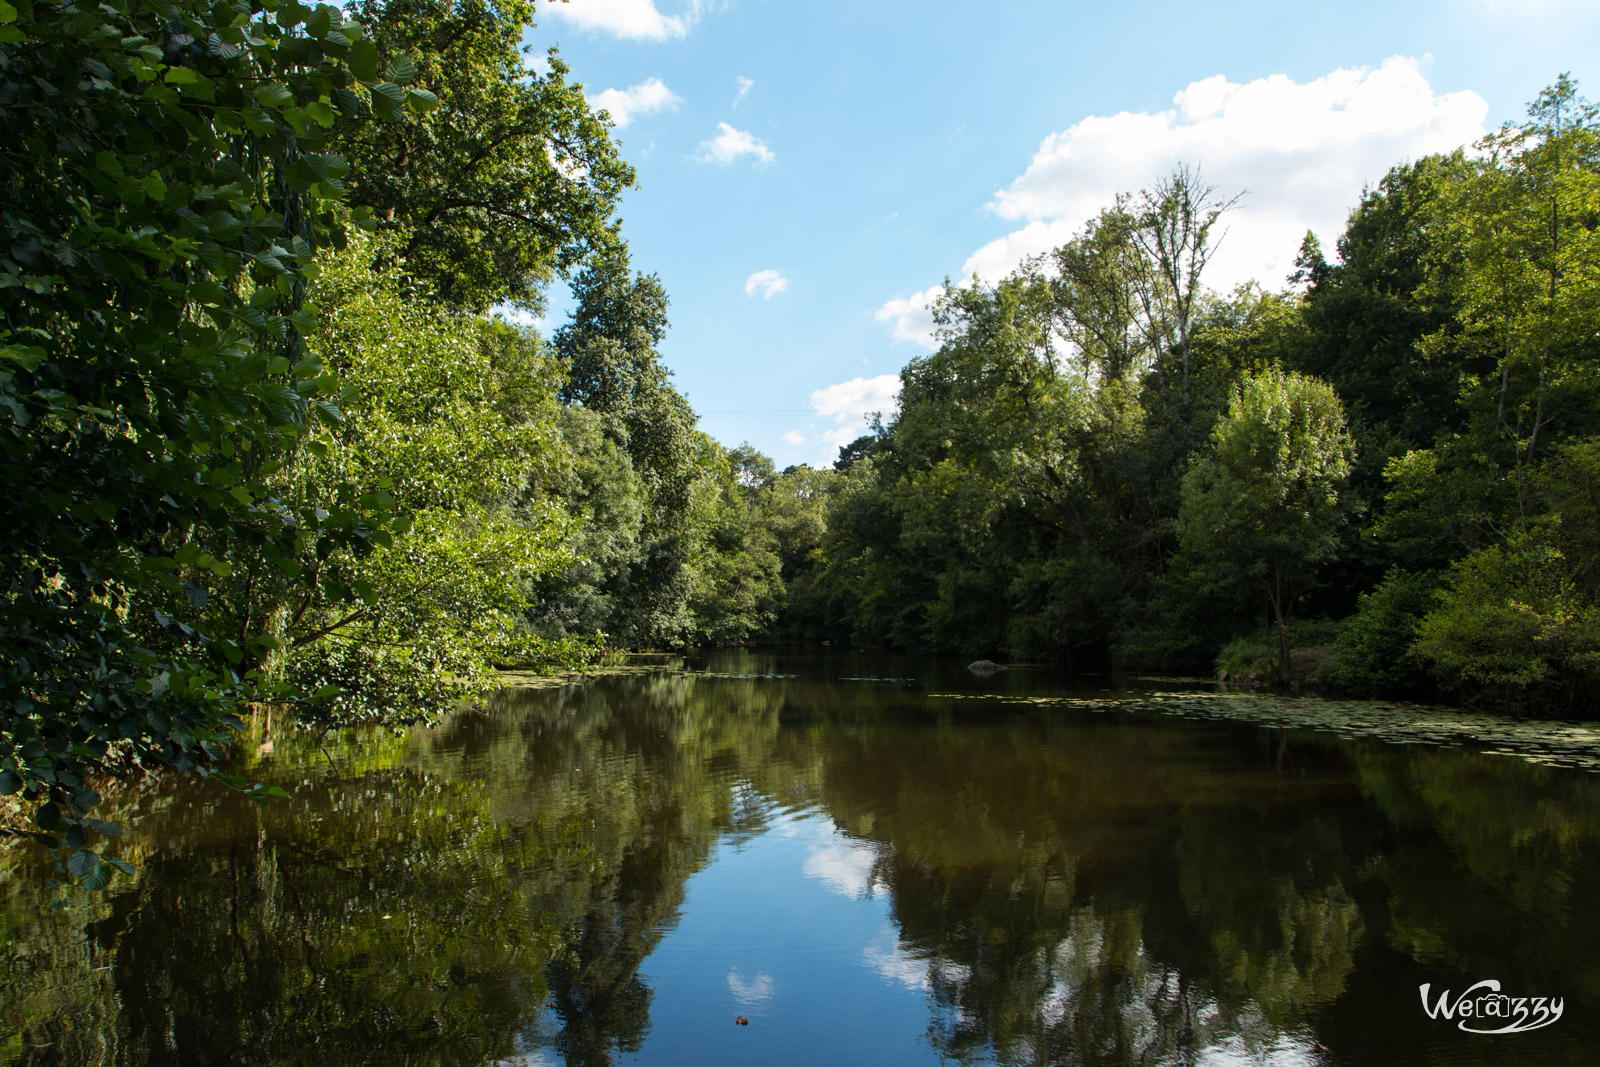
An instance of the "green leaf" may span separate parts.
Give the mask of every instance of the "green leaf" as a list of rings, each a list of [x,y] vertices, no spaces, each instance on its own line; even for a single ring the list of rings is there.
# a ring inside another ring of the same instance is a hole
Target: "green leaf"
[[[61,823],[61,813],[53,803],[47,803],[36,812],[34,818],[35,823],[43,830],[48,832],[55,829]]]
[[[186,67],[170,67],[166,72],[163,79],[165,83],[175,85],[198,85],[201,81],[201,77],[197,71]]]
[[[264,108],[279,108],[292,104],[295,100],[294,94],[287,87],[273,83],[258,88],[256,92],[256,100],[258,105]]]
[[[397,117],[404,105],[404,90],[398,85],[388,80],[372,87],[371,103],[374,109],[380,116],[387,118]]]
[[[15,21],[18,16],[18,10],[5,0],[0,0],[0,24],[10,23]]]
[[[106,888],[112,880],[114,873],[110,865],[100,864],[80,880],[83,888],[88,891],[96,891]]]
[[[236,58],[241,54],[241,50],[235,45],[226,41],[218,33],[212,33],[207,39],[207,49],[211,55],[224,59],[231,59]]]
[[[414,61],[409,54],[401,54],[390,61],[385,70],[385,78],[400,85],[407,85],[416,78],[417,72]]]
[[[129,862],[113,857],[105,857],[104,862],[114,867],[123,873],[131,877],[136,875],[136,869]]]
[[[272,383],[261,387],[259,394],[263,410],[276,425],[290,425],[300,422],[303,401],[299,394],[288,386],[278,383]]]
[[[74,877],[81,881],[86,879],[90,874],[99,868],[100,864],[98,855],[90,850],[81,848],[69,857],[67,863],[68,872]]]
[[[352,46],[349,61],[351,71],[360,82],[368,84],[378,81],[379,67],[379,57],[377,48],[370,40],[362,39]]]
[[[7,770],[0,773],[0,795],[12,795],[20,791],[22,787],[22,778],[13,771]]]
[[[332,19],[333,9],[325,5],[318,5],[306,23],[306,31],[311,37],[322,38],[328,33],[332,25]]]
[[[337,117],[332,107],[327,101],[318,100],[306,104],[305,111],[310,117],[320,125],[326,128],[333,125]]]
[[[406,94],[406,102],[416,114],[425,114],[439,107],[440,102],[437,96],[428,90],[418,89],[407,89]]]

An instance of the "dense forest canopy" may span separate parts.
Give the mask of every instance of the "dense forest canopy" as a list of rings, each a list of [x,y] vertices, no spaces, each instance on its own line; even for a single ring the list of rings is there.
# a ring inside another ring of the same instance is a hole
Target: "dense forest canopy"
[[[1357,204],[1331,262],[1309,234],[1288,288],[1212,292],[1204,271],[1235,202],[1186,167],[1107,206],[1068,243],[1003,278],[950,287],[936,308],[941,347],[903,369],[899,409],[819,471],[711,440],[659,357],[669,299],[658,278],[633,271],[614,209],[635,175],[557,56],[530,74],[519,44],[533,7],[516,1],[370,0],[341,8],[286,0],[117,0],[102,4],[0,1],[0,136],[0,214],[13,238],[0,252],[0,596],[0,784],[12,832],[37,838],[91,888],[113,877],[92,848],[98,781],[144,765],[197,770],[261,800],[270,792],[219,770],[238,729],[265,708],[311,729],[418,722],[489,690],[502,667],[580,667],[600,652],[783,637],[1115,667],[1229,672],[1358,692],[1443,695],[1522,710],[1591,711],[1600,675],[1600,153],[1595,112],[1565,77],[1540,96],[1526,118],[1455,154],[1396,165]],[[547,338],[490,310],[537,307],[555,278],[572,286],[572,319]]]

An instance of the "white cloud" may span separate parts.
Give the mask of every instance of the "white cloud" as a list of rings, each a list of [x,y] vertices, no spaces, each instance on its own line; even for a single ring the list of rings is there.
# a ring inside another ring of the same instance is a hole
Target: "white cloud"
[[[523,68],[535,75],[541,77],[549,74],[552,69],[548,53],[526,48],[523,53],[522,64]]]
[[[774,982],[770,975],[761,973],[753,978],[747,979],[735,968],[728,973],[727,980],[730,991],[738,1003],[748,1010],[756,1007],[772,997],[774,990]]]
[[[623,38],[655,40],[685,37],[692,25],[698,21],[704,6],[703,0],[693,0],[681,14],[668,15],[659,10],[654,0],[567,0],[545,6],[545,11],[566,21],[583,30],[604,33]]]
[[[885,374],[870,378],[857,378],[816,390],[811,394],[810,405],[818,415],[833,419],[834,426],[818,435],[818,440],[836,449],[849,443],[865,431],[869,414],[881,413],[887,417],[897,408],[900,380],[897,374]]]
[[[619,128],[627,127],[635,117],[665,111],[676,111],[683,99],[666,87],[659,77],[654,77],[624,90],[609,88],[586,99],[590,109],[597,113],[602,110],[608,112],[613,123]]]
[[[1220,74],[1192,83],[1175,94],[1171,111],[1090,116],[1044,139],[1027,169],[988,204],[996,215],[1021,226],[977,249],[962,266],[962,279],[1000,280],[1025,258],[1060,246],[1120,193],[1147,188],[1183,163],[1195,166],[1222,199],[1247,191],[1237,207],[1222,219],[1223,234],[1204,281],[1221,292],[1253,278],[1271,290],[1283,286],[1306,229],[1314,230],[1331,250],[1364,186],[1375,184],[1393,165],[1471,143],[1483,135],[1487,103],[1473,91],[1435,94],[1422,69],[1424,60],[1395,56],[1375,68],[1342,69],[1303,84],[1277,74],[1240,85]],[[894,339],[933,347],[931,318],[918,306],[939,293],[937,287],[883,304],[876,317],[892,323]]]
[[[792,445],[797,446],[804,444],[807,439],[806,436],[797,430],[789,430],[783,436],[784,440]]]
[[[1271,288],[1281,287],[1308,227],[1330,248],[1362,191],[1397,163],[1467,144],[1483,135],[1487,103],[1474,92],[1434,93],[1417,59],[1395,56],[1376,68],[1342,69],[1301,85],[1280,74],[1239,85],[1218,74],[1176,92],[1172,111],[1091,116],[1045,139],[1025,172],[995,196],[989,207],[1002,218],[1025,222],[1021,228],[982,247],[967,260],[962,273],[995,282],[1025,257],[1060,245],[1120,192],[1148,187],[1182,162],[1195,165],[1223,199],[1248,189],[1238,208],[1225,217],[1226,233],[1209,270],[1208,284],[1223,291],[1252,278]]]
[[[764,166],[774,161],[775,155],[763,141],[748,132],[739,130],[724,122],[718,122],[718,136],[700,143],[700,151],[696,158],[703,162],[713,162],[725,167],[746,156],[753,156],[757,165]]]
[[[1476,0],[1475,6],[1489,13],[1498,15],[1507,14],[1520,18],[1533,14],[1544,15],[1566,14],[1575,15],[1584,15],[1592,13],[1592,0]]]
[[[778,270],[766,269],[751,274],[744,284],[744,291],[748,297],[754,295],[760,290],[764,299],[769,299],[779,293],[787,291],[790,282]]]
[[[874,313],[878,321],[889,321],[893,323],[893,338],[895,342],[908,342],[930,349],[935,347],[934,338],[935,324],[930,306],[943,296],[945,291],[942,286],[936,285],[903,298],[896,298],[887,302]]]
[[[754,80],[740,75],[736,80],[737,90],[732,106],[736,108],[743,100],[754,84]]]
[[[523,308],[508,304],[499,304],[492,309],[493,313],[513,325],[525,327],[531,327],[543,334],[547,334],[552,324],[549,319]]]
[[[907,952],[900,942],[893,928],[885,928],[878,937],[863,950],[862,962],[889,982],[900,984],[911,990],[927,990],[931,986],[929,961]]]
[[[839,838],[827,844],[813,847],[802,868],[806,876],[820,881],[835,893],[854,899],[862,899],[873,894],[874,880],[873,872],[876,856],[874,850],[866,844]]]

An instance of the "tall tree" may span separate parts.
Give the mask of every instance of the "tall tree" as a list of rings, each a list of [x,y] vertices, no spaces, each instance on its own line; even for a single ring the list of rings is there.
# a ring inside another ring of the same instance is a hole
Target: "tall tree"
[[[596,258],[573,280],[576,302],[571,321],[555,332],[554,348],[568,375],[561,399],[599,415],[607,438],[625,454],[644,491],[632,561],[604,579],[610,611],[605,630],[630,648],[680,643],[689,630],[690,546],[688,521],[698,445],[694,412],[673,385],[656,349],[667,329],[667,297],[658,277],[632,273],[626,249],[618,248]]]
[[[1184,478],[1177,530],[1185,552],[1221,580],[1257,589],[1271,607],[1278,637],[1280,670],[1286,677],[1291,669],[1287,623],[1296,600],[1313,577],[1317,566],[1333,554],[1350,504],[1345,490],[1355,453],[1335,391],[1318,380],[1270,368],[1239,383],[1224,417],[1215,427],[1208,449],[1200,455]]]
[[[1221,238],[1215,229],[1222,216],[1239,202],[1242,193],[1225,200],[1217,198],[1215,186],[1204,185],[1198,168],[1181,165],[1132,202],[1135,224],[1131,234],[1143,255],[1136,260],[1136,290],[1142,304],[1150,345],[1159,358],[1177,361],[1183,395],[1190,395],[1191,342],[1204,291],[1202,276]]]
[[[590,113],[580,86],[567,80],[568,69],[551,50],[545,73],[531,73],[522,53],[521,37],[535,16],[532,0],[359,0],[351,11],[368,26],[383,58],[414,65],[418,81],[438,96],[440,108],[424,120],[400,126],[347,125],[335,130],[335,140],[356,167],[349,182],[351,203],[371,207],[381,228],[402,234],[396,248],[411,274],[433,285],[440,299],[477,311],[501,301],[538,308],[544,282],[618,242],[611,216],[619,194],[634,182],[634,170],[619,158],[606,124]]]

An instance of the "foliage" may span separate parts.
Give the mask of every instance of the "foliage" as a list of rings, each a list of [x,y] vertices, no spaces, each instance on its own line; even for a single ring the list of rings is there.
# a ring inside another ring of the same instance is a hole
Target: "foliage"
[[[1486,548],[1454,564],[1437,607],[1421,620],[1413,653],[1430,663],[1444,685],[1462,695],[1472,694],[1525,712],[1549,704],[1592,713],[1600,686],[1600,607],[1574,583],[1570,567],[1559,551],[1539,538],[1527,537]]]
[[[1332,388],[1314,379],[1270,369],[1241,380],[1224,417],[1215,426],[1208,450],[1198,457],[1184,478],[1177,532],[1185,552],[1219,584],[1255,588],[1270,603],[1279,635],[1280,673],[1289,673],[1287,619],[1299,594],[1313,577],[1316,565],[1332,556],[1338,546],[1338,530],[1351,507],[1345,487],[1355,455],[1340,403]]]
[[[393,233],[407,270],[442,301],[477,311],[499,301],[534,308],[542,305],[542,287],[554,271],[565,271],[619,244],[611,214],[622,191],[634,182],[634,170],[619,159],[606,125],[589,110],[580,86],[567,81],[568,70],[551,50],[546,73],[530,73],[521,51],[522,32],[535,21],[532,0],[359,0],[350,11],[369,26],[380,56],[413,56],[418,81],[438,97],[440,108],[420,121],[400,126],[349,125],[335,129],[335,141],[353,162],[350,202],[370,208],[381,229]]]
[[[1272,625],[1229,641],[1217,655],[1215,666],[1218,673],[1226,672],[1230,682],[1269,681],[1277,671],[1280,653],[1278,631]],[[1312,649],[1323,653],[1340,639],[1343,628],[1339,623],[1326,620],[1293,619],[1288,625],[1288,638],[1291,649]]]
[[[689,519],[698,444],[693,411],[673,385],[655,347],[665,335],[667,298],[658,278],[631,273],[626,250],[617,249],[596,258],[575,278],[572,288],[576,302],[571,321],[555,332],[554,347],[566,377],[560,398],[599,416],[598,427],[638,480],[637,527],[626,534],[635,547],[587,596],[606,605],[601,628],[618,644],[635,649],[681,644],[691,626],[687,603],[692,582]],[[634,508],[607,508],[619,518]]]
[[[1564,76],[1536,100],[1524,125],[1509,125],[1480,142],[1483,157],[1458,180],[1440,184],[1432,217],[1454,269],[1436,269],[1432,284],[1458,304],[1459,334],[1437,333],[1428,338],[1424,351],[1477,350],[1493,360],[1493,373],[1473,382],[1476,414],[1483,423],[1477,443],[1502,462],[1519,463],[1535,460],[1544,444],[1585,426],[1600,394],[1591,359],[1600,322],[1600,238],[1593,221],[1600,208],[1600,110],[1578,97],[1574,83]]]
[[[536,583],[572,564],[564,522],[551,483],[564,460],[557,423],[559,371],[536,336],[422,301],[405,275],[373,273],[370,241],[363,239],[330,261],[313,294],[336,308],[314,339],[346,386],[346,420],[321,436],[324,446],[300,468],[297,491],[315,500],[337,485],[351,485],[357,493],[388,487],[410,525],[392,544],[360,559],[329,555],[304,564],[341,570],[362,600],[350,610],[311,600],[283,624],[288,674],[312,693],[337,684],[342,692],[304,708],[303,716],[321,726],[371,721],[404,722],[435,716],[463,695],[484,691],[496,665],[530,662],[575,665],[588,655],[577,636],[556,642],[536,635],[523,622],[523,612]]]
[[[18,150],[0,160],[0,215],[14,238],[0,265],[0,437],[5,470],[0,540],[4,618],[0,647],[0,787],[35,804],[39,840],[81,850],[97,795],[84,784],[91,771],[130,759],[203,769],[220,751],[240,701],[269,692],[258,666],[270,645],[259,618],[226,632],[181,621],[205,603],[204,575],[230,572],[218,545],[249,554],[313,591],[316,585],[287,563],[295,540],[309,535],[357,556],[386,540],[387,499],[331,500],[296,508],[276,497],[274,475],[315,425],[340,419],[325,371],[303,341],[315,318],[302,304],[316,246],[341,240],[336,212],[348,164],[329,150],[327,129],[341,121],[396,120],[432,109],[432,93],[404,88],[413,68],[400,57],[383,69],[361,27],[332,6],[160,3],[155,6],[37,2],[5,7],[0,33],[0,134]],[[90,886],[104,885],[111,871],[83,849],[68,861],[73,874]]]
[[[1465,166],[1460,156],[1427,158],[1394,167],[1363,195],[1338,242],[1338,263],[1327,264],[1312,234],[1301,248],[1298,279],[1309,283],[1303,305],[1307,341],[1287,356],[1289,368],[1329,381],[1344,402],[1359,449],[1354,484],[1376,497],[1385,462],[1412,449],[1428,447],[1442,431],[1460,429],[1465,417],[1457,403],[1464,378],[1484,371],[1481,359],[1461,353],[1450,359],[1436,344],[1430,352],[1417,346],[1423,336],[1455,336],[1454,302],[1432,282],[1457,254],[1433,224],[1443,191]]]
[[[1425,663],[1412,650],[1423,618],[1433,609],[1438,600],[1440,577],[1436,572],[1408,573],[1395,569],[1373,590],[1360,596],[1356,613],[1347,620],[1338,639],[1339,655],[1330,680],[1341,689],[1357,694],[1384,694],[1416,697],[1429,695],[1433,685]]]

